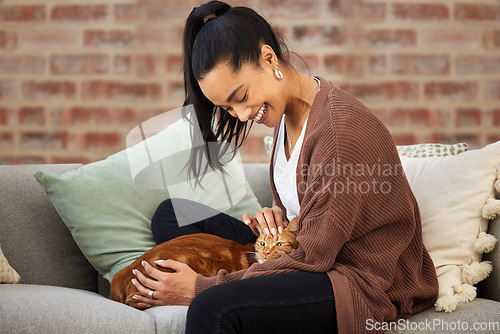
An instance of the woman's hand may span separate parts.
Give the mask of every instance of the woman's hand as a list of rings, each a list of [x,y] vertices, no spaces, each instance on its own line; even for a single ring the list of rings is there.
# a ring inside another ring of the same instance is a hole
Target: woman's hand
[[[283,218],[283,213],[280,207],[276,206],[270,208],[265,207],[260,211],[256,213],[254,217],[253,217],[248,214],[244,214],[242,218],[244,223],[252,228],[253,232],[257,234],[265,233],[267,235],[271,234],[276,235],[276,233],[281,233],[286,226],[286,222]]]
[[[138,270],[134,270],[133,272],[137,279],[131,280],[140,293],[131,297],[141,302],[149,304],[153,306],[168,305],[189,305],[195,295],[195,282],[198,274],[187,265],[183,263],[172,260],[167,260],[163,261],[156,261],[157,265],[172,269],[176,272],[172,273],[164,272],[155,268],[143,260],[142,264],[147,274],[154,279],[150,279]],[[152,297],[150,291],[153,291]]]

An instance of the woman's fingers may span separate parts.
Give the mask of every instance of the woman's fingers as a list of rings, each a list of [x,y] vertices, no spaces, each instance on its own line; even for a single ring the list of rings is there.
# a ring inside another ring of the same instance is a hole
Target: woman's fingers
[[[251,228],[254,233],[254,234],[258,235],[261,233],[260,226],[255,218],[246,213],[242,216],[243,222]]]
[[[253,217],[248,214],[244,214],[242,218],[244,223],[252,228],[254,232],[258,231],[258,235],[263,233],[267,235],[271,234],[275,235],[282,232],[286,226],[286,221],[284,220],[282,211],[277,205],[272,208],[264,207],[263,209],[255,214],[255,217]]]
[[[282,233],[283,230],[285,226],[285,221],[283,217],[282,211],[278,206],[274,206],[272,209],[273,214],[274,216],[274,220],[277,226],[278,232],[278,233]]]

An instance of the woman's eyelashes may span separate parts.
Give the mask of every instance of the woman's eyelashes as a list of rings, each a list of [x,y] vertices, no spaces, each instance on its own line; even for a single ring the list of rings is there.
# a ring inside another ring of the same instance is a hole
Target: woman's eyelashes
[[[245,102],[248,98],[248,91],[247,91],[241,100],[240,100],[237,102],[241,103]]]

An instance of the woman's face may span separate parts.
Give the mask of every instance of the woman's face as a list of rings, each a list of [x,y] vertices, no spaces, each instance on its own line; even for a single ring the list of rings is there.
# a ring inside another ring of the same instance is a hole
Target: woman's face
[[[273,69],[274,61],[268,62],[265,58],[261,57],[260,67],[253,64],[244,64],[238,72],[233,72],[232,66],[227,62],[223,62],[218,64],[199,81],[200,87],[205,96],[217,106],[222,108],[228,112],[234,117],[238,117],[240,121],[245,122],[249,120],[254,120],[259,124],[263,124],[269,127],[274,127],[278,125],[286,108],[286,103],[287,99],[284,90],[282,82],[276,79]]]

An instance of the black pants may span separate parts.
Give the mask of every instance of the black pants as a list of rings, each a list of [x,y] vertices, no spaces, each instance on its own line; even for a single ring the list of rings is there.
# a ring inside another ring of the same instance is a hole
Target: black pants
[[[193,300],[188,310],[186,328],[186,333],[274,333],[337,333],[337,328],[334,296],[329,278],[325,273],[293,272],[244,279],[214,286],[203,291]],[[255,242],[256,238],[251,229],[242,222],[223,213],[217,213],[212,209],[198,203],[179,199],[168,200],[160,204],[152,220],[152,231],[157,244],[182,235],[197,233],[209,233],[244,244]],[[187,225],[179,226],[178,219],[181,215],[184,222],[187,216],[197,216],[203,219]]]

